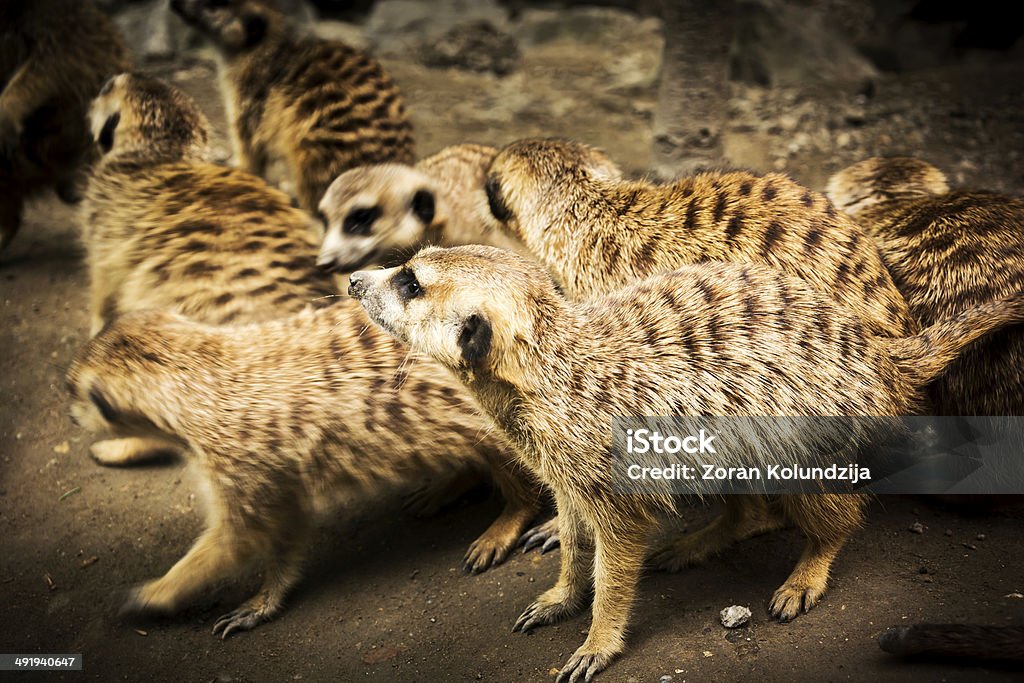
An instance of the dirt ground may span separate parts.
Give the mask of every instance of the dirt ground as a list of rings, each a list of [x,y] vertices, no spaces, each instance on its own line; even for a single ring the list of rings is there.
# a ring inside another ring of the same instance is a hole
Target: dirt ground
[[[214,620],[254,590],[256,577],[220,590],[201,605],[173,618],[126,623],[116,616],[121,592],[139,581],[161,575],[183,554],[200,529],[193,486],[179,462],[120,470],[99,468],[86,454],[91,438],[69,422],[62,372],[87,338],[86,278],[73,210],[48,196],[31,205],[22,233],[0,262],[0,653],[84,653],[83,673],[19,675],[26,680],[320,681],[546,681],[583,640],[589,614],[526,636],[509,632],[516,617],[556,577],[559,553],[519,555],[479,577],[460,572],[463,550],[499,510],[496,500],[467,500],[431,519],[416,519],[401,510],[402,493],[339,513],[320,530],[307,574],[279,619],[223,642],[209,634]],[[602,681],[807,680],[1019,680],[1020,672],[925,663],[906,666],[883,655],[874,640],[887,626],[923,621],[1024,624],[1024,515],[1019,508],[967,514],[921,500],[896,498],[874,501],[868,523],[837,561],[830,592],[814,611],[785,626],[769,621],[765,605],[800,553],[800,538],[791,531],[747,541],[725,556],[680,574],[649,573],[641,587],[627,652],[601,676]],[[735,89],[724,147],[733,164],[785,170],[819,190],[831,171],[874,152],[915,153],[943,166],[957,183],[1024,193],[1022,65],[981,66],[968,61],[939,70],[884,77],[873,99],[818,97],[811,92]],[[424,68],[410,55],[384,58],[412,108],[422,154],[455,142],[501,143],[525,135],[571,135],[603,146],[633,174],[643,173],[650,162],[652,112],[656,98],[658,29],[648,21],[624,24],[619,46],[569,34],[526,48],[519,70],[507,77]],[[194,56],[153,67],[197,96],[221,133],[225,129],[211,61]],[[719,624],[718,611],[736,603],[753,610],[751,626],[730,632]],[[710,517],[712,509],[697,508],[687,521],[693,529]],[[915,521],[925,525],[923,535],[908,531]]]

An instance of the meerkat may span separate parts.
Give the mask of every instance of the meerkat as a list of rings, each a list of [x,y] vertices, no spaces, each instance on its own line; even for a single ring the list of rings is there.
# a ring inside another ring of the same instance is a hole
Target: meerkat
[[[301,208],[313,213],[331,181],[344,171],[357,166],[385,162],[412,163],[414,159],[412,129],[399,92],[380,64],[361,51],[342,43],[300,34],[281,13],[256,0],[172,0],[171,7],[177,14],[211,40],[221,56],[223,88],[241,168],[265,176],[269,162],[282,162]]]
[[[170,310],[213,324],[252,322],[294,313],[311,304],[326,304],[338,293],[332,278],[315,267],[317,244],[313,218],[291,205],[289,197],[248,172],[207,162],[209,124],[194,101],[178,89],[162,81],[136,74],[121,74],[111,79],[90,107],[91,128],[104,155],[91,171],[81,213],[91,284],[92,335],[123,312],[151,308]]]
[[[291,206],[289,198],[254,175],[206,162],[209,126],[197,104],[180,90],[161,81],[136,74],[121,74],[110,80],[90,107],[91,127],[104,154],[92,172],[82,209],[83,235],[91,275],[93,336],[118,316],[131,311],[157,309],[178,312],[198,322],[221,325],[259,322],[294,314],[310,306],[321,307],[337,301],[337,290],[332,277],[315,267],[316,243],[308,214]],[[102,465],[118,466],[146,460],[158,454],[180,453],[180,443],[152,434],[105,439],[90,445],[90,455]],[[428,508],[451,496],[451,490],[428,486],[412,501]],[[475,559],[467,566],[478,571],[488,565]]]
[[[484,187],[486,172],[498,149],[469,143],[448,147],[412,166],[394,163],[370,165],[348,170],[331,183],[319,205],[319,217],[326,228],[317,263],[332,272],[349,272],[367,265],[410,256],[415,249],[427,245],[451,246],[480,243],[526,253],[525,247],[499,228],[489,214]]]
[[[884,158],[874,157],[848,167],[830,178],[826,191],[839,208],[850,214],[875,239],[895,282],[906,299],[912,316],[926,326],[985,302],[1003,298],[1024,288],[1024,201],[987,192],[950,190],[945,175],[930,163],[906,157]],[[961,356],[938,381],[928,387],[933,409],[939,415],[1024,415],[1024,332],[1018,327],[997,332]]]
[[[108,77],[129,67],[128,53],[115,26],[90,0],[35,0],[0,2],[0,251],[8,245],[20,228],[25,200],[45,188],[54,187],[62,200],[72,204],[79,199],[78,181],[81,168],[91,160],[92,142],[85,121],[85,113],[89,102]]]
[[[562,552],[560,580],[523,613],[513,628],[522,632],[578,613],[594,585],[593,622],[586,640],[559,673],[558,680],[588,680],[622,651],[635,588],[657,518],[673,510],[672,496],[653,493],[625,495],[613,491],[610,421],[613,415],[828,416],[897,416],[913,413],[922,387],[945,369],[963,347],[991,331],[1024,319],[1024,296],[983,306],[909,337],[874,336],[866,322],[798,278],[761,264],[713,262],[688,266],[626,286],[610,294],[575,304],[559,294],[549,274],[535,262],[492,247],[426,248],[401,267],[353,273],[349,291],[384,330],[453,371],[514,444],[522,462],[553,490],[558,510]],[[780,495],[775,505],[808,539],[794,572],[774,594],[768,612],[784,622],[813,607],[824,594],[832,561],[862,520],[863,494]],[[732,542],[731,528],[712,525],[679,541],[668,551],[691,556]],[[789,450],[812,447],[788,442]]]
[[[371,325],[356,302],[345,300],[329,308],[312,309],[278,320],[248,325],[215,326],[194,322],[172,312],[146,311],[125,315],[92,340],[73,362],[67,376],[74,420],[91,431],[174,441],[184,446],[209,498],[205,530],[186,555],[162,577],[144,584],[130,594],[125,612],[175,612],[216,581],[238,577],[252,561],[263,569],[263,585],[254,597],[217,620],[212,631],[222,637],[257,626],[280,612],[285,595],[298,579],[317,511],[334,500],[347,500],[457,465],[490,470],[507,503],[499,518],[468,548],[465,567],[478,572],[503,561],[537,510],[540,490],[514,464],[509,445],[445,368],[412,354]]]
[[[485,187],[493,217],[543,262],[574,300],[605,293],[638,278],[691,263],[712,260],[764,263],[799,277],[859,315],[874,333],[900,337],[916,329],[905,303],[885,267],[875,245],[855,222],[839,211],[823,196],[778,173],[761,176],[746,172],[706,172],[662,185],[605,176],[590,160],[595,149],[582,143],[555,139],[534,139],[518,141],[502,149],[491,164]]]

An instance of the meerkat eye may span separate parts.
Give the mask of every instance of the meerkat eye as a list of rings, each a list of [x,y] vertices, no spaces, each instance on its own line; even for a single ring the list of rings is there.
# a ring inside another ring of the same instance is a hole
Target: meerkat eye
[[[364,236],[370,234],[373,224],[381,215],[382,211],[378,206],[367,208],[358,208],[354,209],[345,217],[342,228],[344,233],[353,235]]]
[[[421,189],[414,194],[411,205],[413,213],[426,225],[430,225],[433,221],[435,216],[435,199],[433,193],[425,189]]]
[[[502,222],[507,222],[512,216],[511,212],[501,196],[499,182],[495,176],[490,176],[485,183],[485,190],[490,210],[493,217]]]
[[[393,284],[401,298],[407,301],[418,297],[423,294],[423,290],[414,273],[409,268],[403,268],[393,279]]]

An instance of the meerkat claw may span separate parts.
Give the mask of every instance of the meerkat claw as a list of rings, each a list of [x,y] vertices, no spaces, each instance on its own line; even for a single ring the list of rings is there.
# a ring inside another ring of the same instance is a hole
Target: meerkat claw
[[[226,640],[231,633],[251,630],[268,619],[264,611],[243,606],[220,617],[215,623],[212,630],[212,635],[219,635],[222,640]]]
[[[596,674],[604,670],[612,660],[612,656],[604,653],[581,653],[577,651],[560,670],[556,679],[556,683],[589,683]]]

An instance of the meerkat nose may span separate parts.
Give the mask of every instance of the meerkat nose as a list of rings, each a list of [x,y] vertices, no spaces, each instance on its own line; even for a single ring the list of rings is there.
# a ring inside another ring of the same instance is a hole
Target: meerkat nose
[[[350,274],[350,282],[348,290],[348,294],[355,298],[361,298],[366,292],[368,285],[366,278],[366,273],[361,271]]]
[[[336,259],[332,256],[321,256],[316,260],[316,265],[323,270],[330,272],[334,271],[337,264]]]

